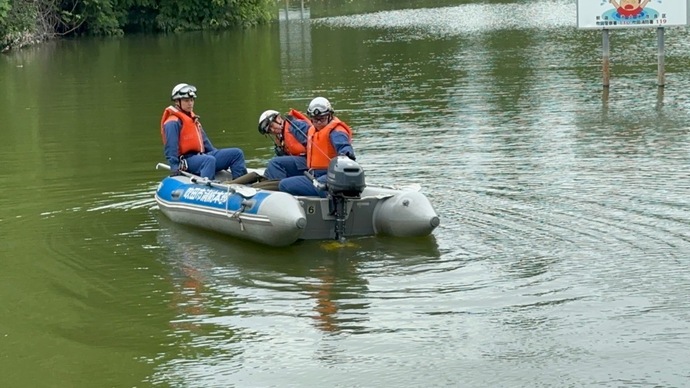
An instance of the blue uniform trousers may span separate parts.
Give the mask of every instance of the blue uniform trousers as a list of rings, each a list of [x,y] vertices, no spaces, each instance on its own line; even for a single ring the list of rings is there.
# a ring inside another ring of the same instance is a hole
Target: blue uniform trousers
[[[229,168],[234,179],[247,174],[243,152],[240,148],[225,148],[219,149],[203,154],[190,155],[185,157],[188,165],[188,171],[208,179],[215,179],[215,172]]]
[[[317,189],[312,180],[305,176],[295,176],[293,177],[289,177],[284,179],[279,182],[279,190],[293,195],[306,196],[314,196],[327,197],[327,191]],[[327,179],[327,170],[315,170],[311,172],[319,183],[325,183]]]
[[[302,156],[278,156],[271,159],[268,164],[264,174],[265,177],[272,180],[280,180],[288,177],[297,176],[302,176],[307,169],[306,157]]]

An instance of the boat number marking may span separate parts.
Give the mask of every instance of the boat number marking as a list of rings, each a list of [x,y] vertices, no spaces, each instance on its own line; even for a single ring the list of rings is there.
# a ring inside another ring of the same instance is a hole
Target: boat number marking
[[[315,211],[315,206],[311,205],[307,207],[307,213],[309,214],[313,214],[317,211]]]

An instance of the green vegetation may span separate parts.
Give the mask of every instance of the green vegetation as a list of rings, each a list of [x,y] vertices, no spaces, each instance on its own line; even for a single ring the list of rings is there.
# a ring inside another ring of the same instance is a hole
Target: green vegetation
[[[208,29],[224,29],[234,27],[245,27],[269,21],[275,8],[274,0],[0,0],[0,52],[59,36],[86,35],[119,35],[132,32],[171,32]]]

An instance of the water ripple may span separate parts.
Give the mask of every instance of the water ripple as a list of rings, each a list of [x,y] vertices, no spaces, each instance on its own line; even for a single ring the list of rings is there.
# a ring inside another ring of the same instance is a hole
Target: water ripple
[[[508,4],[465,4],[453,7],[396,10],[349,16],[315,19],[314,22],[339,27],[359,28],[408,29],[414,34],[431,34],[444,36],[483,32],[501,29],[509,30],[526,28],[533,29],[552,29],[576,26],[576,7],[572,2],[554,1],[541,1],[536,3]],[[402,40],[400,36],[396,36],[394,40]]]

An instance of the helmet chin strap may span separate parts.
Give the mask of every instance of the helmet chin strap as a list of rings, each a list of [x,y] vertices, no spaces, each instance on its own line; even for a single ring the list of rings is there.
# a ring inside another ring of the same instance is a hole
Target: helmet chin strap
[[[181,99],[177,99],[176,101],[175,99],[175,104],[177,108],[188,115],[192,116],[191,115],[191,111],[188,111],[182,108]]]

